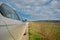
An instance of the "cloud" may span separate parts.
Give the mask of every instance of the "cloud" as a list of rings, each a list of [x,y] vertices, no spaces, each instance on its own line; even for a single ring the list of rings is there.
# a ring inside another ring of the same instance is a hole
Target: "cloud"
[[[8,0],[12,2],[10,3],[14,3],[12,4],[16,6],[16,7],[24,12],[25,12],[26,15],[30,15],[26,17],[28,20],[37,20],[35,19],[40,20],[60,20],[60,0]]]

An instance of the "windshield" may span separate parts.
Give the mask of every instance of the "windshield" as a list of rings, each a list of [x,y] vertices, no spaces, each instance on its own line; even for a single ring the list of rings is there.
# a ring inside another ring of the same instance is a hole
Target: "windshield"
[[[8,18],[20,20],[18,15],[17,15],[16,11],[12,9],[12,8],[5,4],[2,4],[1,6],[1,10],[3,14],[3,16],[7,17]]]

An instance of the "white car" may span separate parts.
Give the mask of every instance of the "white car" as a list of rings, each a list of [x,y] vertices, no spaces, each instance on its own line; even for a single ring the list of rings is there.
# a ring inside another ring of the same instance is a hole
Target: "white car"
[[[17,11],[13,11],[15,10],[11,8],[11,7],[4,3],[0,3],[0,40],[21,40],[22,37],[28,27],[28,22],[24,22],[21,20],[16,12]]]

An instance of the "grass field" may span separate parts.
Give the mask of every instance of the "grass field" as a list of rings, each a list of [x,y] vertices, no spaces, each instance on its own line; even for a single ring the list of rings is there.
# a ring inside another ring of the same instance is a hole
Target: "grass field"
[[[29,40],[60,40],[60,22],[30,22],[29,25]]]
[[[32,27],[29,27],[29,39],[32,40],[41,40],[41,38],[40,34],[35,31]]]

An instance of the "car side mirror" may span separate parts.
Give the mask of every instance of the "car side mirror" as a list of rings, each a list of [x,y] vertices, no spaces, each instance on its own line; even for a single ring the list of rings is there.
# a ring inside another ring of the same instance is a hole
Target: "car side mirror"
[[[26,20],[28,19],[25,19],[21,21],[25,22],[28,21]]]

